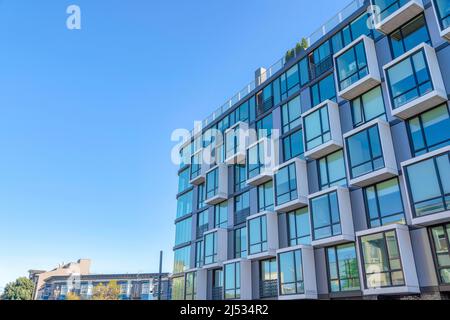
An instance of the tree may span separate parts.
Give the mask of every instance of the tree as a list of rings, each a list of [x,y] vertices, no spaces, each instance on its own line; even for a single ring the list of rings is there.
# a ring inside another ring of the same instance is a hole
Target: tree
[[[302,38],[301,43],[300,41],[300,46],[305,50],[309,47],[308,40],[306,38]]]
[[[81,297],[75,293],[71,292],[69,292],[66,296],[66,300],[76,301],[77,300],[81,300]]]
[[[2,299],[7,300],[31,300],[33,296],[34,288],[34,283],[29,279],[25,277],[20,277],[15,281],[7,284],[4,290],[4,295],[3,293]]]
[[[92,299],[95,300],[119,300],[120,296],[120,287],[117,282],[118,281],[110,281],[106,286],[102,283],[101,283],[93,288],[93,294]]]

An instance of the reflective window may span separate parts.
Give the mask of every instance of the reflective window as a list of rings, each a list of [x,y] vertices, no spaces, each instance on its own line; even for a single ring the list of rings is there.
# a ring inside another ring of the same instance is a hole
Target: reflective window
[[[287,203],[297,198],[298,198],[297,184],[296,169],[296,165],[297,164],[293,163],[289,165],[278,170],[275,175],[276,189],[275,188],[276,194],[276,202],[277,206]]]
[[[218,182],[219,176],[219,168],[217,168],[207,173],[206,178],[206,198],[208,199],[212,198],[217,195],[219,186],[219,180]]]
[[[249,245],[249,254],[252,255],[260,253],[267,251],[267,217],[264,215],[259,217],[252,219],[248,221]]]
[[[190,272],[192,273],[187,273],[185,277],[185,300],[189,301],[192,300],[196,300],[197,287],[196,284],[197,273],[195,272]]]
[[[327,105],[307,115],[304,119],[304,130],[306,145],[306,150],[309,151],[331,140],[331,132],[329,118],[328,109]]]
[[[281,107],[282,119],[282,130],[283,134],[288,132],[296,128],[301,125],[301,112],[300,97],[297,97]]]
[[[224,272],[225,282],[224,280],[225,286],[225,300],[236,299],[240,299],[240,285],[241,281],[240,276],[240,263],[233,263],[225,265]]]
[[[225,149],[226,157],[227,159],[237,154],[239,150],[240,146],[240,135],[244,134],[241,129],[240,125],[235,125],[237,126],[233,128],[226,132],[225,136],[226,150]]]
[[[406,224],[401,193],[399,183],[397,178],[395,178],[390,180],[382,182],[364,189],[365,200],[369,223],[370,228],[372,228],[397,223]]]
[[[394,230],[390,232],[380,233],[361,237],[361,243],[363,259],[363,268],[365,275],[365,284],[366,288],[379,288],[405,285],[404,277],[396,233]]]
[[[198,268],[202,267],[204,264],[204,255],[203,250],[204,246],[203,245],[203,241],[197,241],[195,247],[195,254],[196,258],[195,263],[195,267]]]
[[[190,163],[191,156],[193,147],[192,144],[189,144],[181,149],[180,152],[180,168],[182,168]]]
[[[369,122],[374,119],[379,118],[386,120],[386,114],[384,101],[382,93],[381,87],[376,87],[357,98],[351,101],[351,109],[353,125],[355,127],[359,126],[365,123]]]
[[[331,292],[339,292],[356,291],[360,290],[360,282],[355,244],[351,243],[328,248],[326,250],[327,254],[328,270],[329,284]]]
[[[188,167],[187,169],[183,170],[179,175],[179,181],[178,192],[180,193],[186,190],[191,186],[189,182],[190,180],[190,172]]]
[[[207,210],[197,214],[197,237],[203,237],[204,232],[208,231],[209,227],[209,221],[208,217],[209,213],[208,210]]]
[[[411,142],[412,153],[415,157],[441,148],[450,144],[450,115],[447,105],[442,105],[413,118],[408,121],[408,131]]]
[[[342,233],[340,221],[340,216],[337,191],[327,194],[314,198],[310,200],[310,204],[312,220],[313,232],[313,239],[318,240],[339,235]]]
[[[271,112],[270,114],[265,117],[257,122],[256,124],[256,128],[258,139],[259,140],[265,137],[269,138],[270,137],[271,137],[273,126],[273,117]]]
[[[274,202],[273,187],[273,183],[274,182],[270,181],[262,185],[258,186],[258,207],[259,211],[257,212],[272,211],[274,210]]]
[[[365,51],[365,46],[363,41],[361,41],[336,58],[337,72],[338,81],[339,85],[339,90],[343,90],[349,87],[355,83],[369,74],[369,71]]]
[[[282,253],[278,255],[279,263],[280,295],[287,295],[304,294],[304,283],[302,261],[302,257],[301,250],[296,250],[294,251]]]
[[[299,64],[296,64],[287,71],[280,76],[273,84],[274,89],[274,93],[276,101],[275,104],[277,104],[281,101],[285,100],[300,90],[300,81]]]
[[[304,150],[302,132],[304,131],[300,130],[299,130],[295,132],[284,138],[283,139],[283,156],[284,162],[286,162],[296,157],[303,158]]]
[[[309,71],[308,60],[306,57],[299,62],[299,67],[301,82],[301,86],[302,86],[306,85],[309,81]]]
[[[247,256],[247,229],[248,228],[244,227],[243,228],[237,229],[234,231],[235,239],[234,247],[235,247],[234,253],[234,257],[235,259],[240,258],[246,258]]]
[[[368,26],[367,22],[369,18],[369,13],[365,13],[345,27],[339,32],[334,36],[332,38],[333,52],[337,53],[352,42],[357,39],[362,35],[366,35],[373,38],[373,32]]]
[[[334,101],[336,101],[336,91],[335,86],[334,75],[330,75],[316,84],[311,87],[312,106],[316,106],[328,99]]]
[[[193,190],[189,192],[184,194],[178,198],[177,203],[177,215],[176,217],[177,219],[190,214],[191,213],[192,213],[193,208],[192,204],[193,198]]]
[[[235,165],[234,168],[234,192],[238,192],[242,190],[247,187],[246,180],[246,169],[247,171],[246,165]]]
[[[172,280],[172,300],[181,301],[179,300],[184,300],[184,290],[185,280],[184,276],[180,276],[182,277],[174,277]]]
[[[272,108],[274,104],[273,93],[272,88],[272,84],[267,85],[263,90],[256,94],[256,99],[257,115],[259,115],[263,114]]]
[[[213,270],[213,274],[212,293],[212,300],[222,300],[223,298],[223,270],[221,269],[215,269],[217,270]]]
[[[248,149],[247,156],[248,161],[247,164],[247,179],[251,179],[257,177],[261,172],[265,164],[265,146],[264,142],[260,142]]]
[[[434,250],[435,260],[439,278],[441,284],[450,284],[450,244],[449,240],[450,236],[450,224],[446,224],[448,225],[435,227],[431,228],[432,245]]]
[[[214,210],[215,228],[227,228],[228,226],[228,212],[227,201],[226,201],[214,206]]]
[[[235,221],[234,223],[235,225],[240,224],[245,222],[250,213],[250,193],[249,191],[235,197],[234,206]]]
[[[186,246],[186,247],[181,248],[174,251],[174,269],[173,273],[175,274],[184,272],[190,268],[190,252],[191,247],[190,246]]]
[[[205,204],[206,198],[206,188],[205,183],[203,183],[198,186],[198,209],[201,209],[206,207],[206,202]]]
[[[447,178],[450,177],[450,153],[446,153],[405,167],[406,177],[407,177],[412,209],[415,216],[420,217],[449,210],[450,206],[450,179]]]
[[[393,66],[387,69],[388,85],[391,95],[391,101],[394,109],[398,108],[432,91],[433,87],[424,51],[420,49],[420,51],[410,56]]]
[[[306,245],[311,245],[311,238],[310,223],[309,212],[307,207],[301,209],[291,212],[287,214],[288,224],[288,228],[289,246]]]
[[[347,138],[347,148],[348,152],[351,177],[353,179],[385,167],[379,132],[378,125],[376,125]]]
[[[319,174],[320,190],[322,190],[336,186],[346,186],[347,182],[345,165],[343,149],[338,151],[318,160],[317,165],[318,163]]]
[[[217,236],[218,236],[217,232],[211,232],[213,233],[206,234],[204,237],[204,265],[208,265],[213,264],[217,262]]]
[[[392,14],[410,1],[411,0],[371,0],[374,5],[379,7],[380,11],[380,15],[379,20],[383,20]]]
[[[180,222],[176,223],[176,235],[175,246],[176,246],[190,242],[192,239],[192,218],[188,218]]]
[[[436,9],[437,14],[441,29],[442,30],[444,30],[450,27],[450,0],[434,0],[434,4]]]
[[[260,262],[260,298],[270,298],[278,296],[277,280],[278,275],[277,266],[277,261],[274,257],[273,259],[265,260]]]
[[[406,52],[414,48],[419,44],[424,43],[431,44],[431,42],[429,34],[424,15],[420,15],[410,22],[404,25],[400,28],[392,33],[389,37],[391,45],[392,52],[394,59],[400,56]]]

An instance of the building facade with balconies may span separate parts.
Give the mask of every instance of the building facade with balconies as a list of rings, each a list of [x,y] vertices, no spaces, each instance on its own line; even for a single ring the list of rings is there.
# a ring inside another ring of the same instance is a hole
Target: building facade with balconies
[[[414,0],[368,1],[356,0],[309,39],[309,48],[282,59],[273,68],[257,70],[256,80],[205,121],[202,130],[180,148],[179,188],[172,299],[202,300],[291,299],[449,299],[450,292],[450,90],[450,0]],[[224,134],[221,139],[211,138],[210,128]]]

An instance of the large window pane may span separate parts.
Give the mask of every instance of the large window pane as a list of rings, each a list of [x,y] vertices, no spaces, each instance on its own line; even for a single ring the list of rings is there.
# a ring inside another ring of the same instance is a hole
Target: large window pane
[[[290,202],[298,197],[297,188],[296,170],[295,163],[291,164],[281,169],[275,174],[276,188],[276,202],[277,206]]]
[[[336,59],[337,68],[337,72],[340,90],[344,90],[361,79],[368,75],[369,72],[366,59],[364,42],[361,41],[341,55]]]
[[[176,236],[175,245],[177,246],[191,241],[192,239],[192,218],[189,218],[177,223],[176,224]]]
[[[434,227],[431,229],[431,233],[436,264],[438,275],[442,284],[450,284],[450,245],[449,241],[450,231],[450,223],[449,225],[443,226]]]
[[[450,27],[450,0],[434,0],[439,21],[441,28],[441,30],[444,30]]]
[[[279,263],[280,289],[281,295],[287,295],[300,294],[304,293],[304,289],[303,272],[301,250],[295,250],[297,251],[288,252],[279,254]]]
[[[338,203],[337,192],[332,192],[318,197],[311,200],[312,221],[313,227],[313,239],[318,240],[342,234],[341,233],[340,216]]]
[[[189,214],[192,213],[193,207],[192,203],[193,199],[193,190],[189,192],[184,194],[178,198],[177,205],[177,218],[180,218]]]
[[[359,97],[355,99],[351,102],[352,114],[353,123],[354,127],[359,126],[372,120],[377,118],[381,118],[386,119],[385,112],[385,107],[381,89],[381,87],[376,87]]]
[[[286,162],[296,157],[303,158],[304,150],[302,132],[302,130],[299,130],[284,138],[283,139],[283,156],[284,162]]]
[[[263,252],[267,250],[267,218],[265,215],[251,220],[250,219],[248,224],[249,242],[249,254],[252,255],[257,254]]]
[[[258,186],[258,206],[259,212],[269,211],[273,211],[274,209],[274,200],[273,187],[273,183],[274,182],[270,181],[260,186]]]
[[[287,214],[288,222],[289,246],[303,245],[311,245],[311,240],[310,221],[308,208],[303,208],[298,210],[291,212]]]
[[[424,15],[420,15],[410,22],[404,25],[400,28],[392,33],[389,38],[390,38],[391,46],[394,58],[398,57],[422,43],[430,44],[431,43]]]
[[[327,249],[328,266],[329,274],[329,281],[331,292],[340,292],[360,290],[360,284],[358,266],[358,262],[356,254],[356,249],[354,244],[346,244]]]
[[[300,97],[297,97],[281,107],[282,117],[283,134],[284,133],[286,133],[295,128],[301,125],[301,112]]]
[[[343,151],[341,150],[322,158],[318,160],[319,178],[320,185],[320,189],[322,190],[336,186],[346,186],[347,182],[345,164]]]
[[[175,274],[184,272],[190,268],[190,251],[191,247],[190,246],[186,246],[186,247],[179,249],[175,250],[174,253],[174,269],[173,273]]]

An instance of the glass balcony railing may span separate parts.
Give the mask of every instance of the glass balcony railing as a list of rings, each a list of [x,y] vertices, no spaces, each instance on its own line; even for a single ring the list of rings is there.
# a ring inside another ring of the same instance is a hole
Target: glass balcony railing
[[[287,63],[292,60],[292,56],[288,61],[285,56],[266,69],[266,72],[256,79],[248,84],[209,116],[202,121],[202,127],[204,128],[212,123],[227,111],[244,99],[261,84],[270,78],[284,67]],[[313,45],[342,22],[349,17],[355,12],[366,4],[365,0],[353,0],[350,4],[329,20],[314,32],[310,36],[306,38],[309,47]],[[298,54],[296,50],[294,50],[294,60]],[[319,69],[327,67],[326,65],[322,66],[318,66]],[[320,72],[320,70],[313,70],[316,72]],[[194,130],[193,129],[192,134],[193,136]]]

